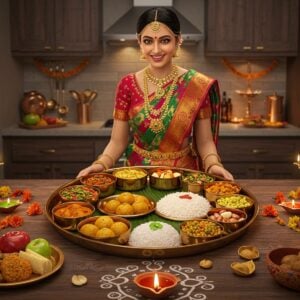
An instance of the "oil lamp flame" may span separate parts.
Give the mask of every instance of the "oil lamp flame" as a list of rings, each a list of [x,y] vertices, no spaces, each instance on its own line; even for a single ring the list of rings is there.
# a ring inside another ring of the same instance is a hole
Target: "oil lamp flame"
[[[157,273],[155,273],[154,276],[154,280],[153,285],[155,290],[159,290],[160,288],[160,286],[159,277]]]
[[[295,200],[292,200],[292,208],[295,208]]]

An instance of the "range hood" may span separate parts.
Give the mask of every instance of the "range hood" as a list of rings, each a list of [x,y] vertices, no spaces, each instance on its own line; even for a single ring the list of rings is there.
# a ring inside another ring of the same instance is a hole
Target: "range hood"
[[[134,6],[115,23],[103,33],[104,40],[108,42],[117,42],[136,41],[136,23],[140,15],[149,7],[141,6]],[[203,39],[203,33],[198,29],[182,15],[173,7],[169,7],[177,14],[181,25],[182,36],[184,43],[196,43]]]

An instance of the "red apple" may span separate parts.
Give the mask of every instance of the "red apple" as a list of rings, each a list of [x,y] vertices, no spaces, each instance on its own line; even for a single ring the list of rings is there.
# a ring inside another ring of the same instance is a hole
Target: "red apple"
[[[4,253],[8,253],[17,252],[21,250],[24,250],[27,245],[30,241],[30,237],[27,232],[23,231],[11,231],[6,233],[0,237],[0,251]]]

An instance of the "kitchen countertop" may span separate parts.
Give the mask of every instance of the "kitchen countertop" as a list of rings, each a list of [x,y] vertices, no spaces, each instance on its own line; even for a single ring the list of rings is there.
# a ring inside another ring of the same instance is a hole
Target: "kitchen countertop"
[[[265,262],[266,253],[277,247],[299,247],[299,234],[285,226],[278,225],[273,218],[265,217],[258,215],[254,222],[244,235],[225,246],[200,254],[187,257],[160,259],[164,271],[172,270],[171,267],[176,268],[183,281],[179,286],[179,298],[175,296],[173,299],[228,299],[234,300],[243,299],[299,299],[299,292],[293,291],[283,287],[276,283],[268,272]],[[97,300],[102,299],[146,299],[139,296],[135,287],[132,282],[132,276],[146,269],[146,264],[155,262],[147,257],[143,259],[114,256],[86,249],[65,239],[50,223],[44,215],[30,216],[26,214],[27,204],[22,204],[15,213],[25,218],[22,226],[13,230],[24,230],[28,232],[31,238],[44,237],[64,252],[65,261],[63,267],[50,277],[28,286],[8,289],[0,288],[0,299],[62,299],[66,300],[83,299]],[[239,180],[238,182],[256,197],[260,207],[266,204],[274,204],[273,197],[277,191],[282,191],[285,195],[299,185],[299,180]],[[12,190],[28,188],[32,191],[33,201],[38,201],[44,206],[52,193],[68,181],[64,180],[3,180],[0,184],[10,186]],[[259,259],[255,261],[256,267],[255,274],[247,278],[239,277],[233,274],[230,268],[231,261],[244,261],[237,256],[237,249],[242,245],[252,245],[258,247],[261,255]],[[73,274],[81,274],[87,276],[88,284],[80,288],[71,285],[71,278]],[[213,268],[209,270],[199,269],[199,261],[204,258],[213,259]],[[290,216],[281,208],[276,206],[281,217],[286,220]],[[7,228],[2,230],[1,234],[13,229]],[[0,214],[0,218],[6,217],[4,214]]]
[[[103,128],[104,121],[97,121],[86,124],[70,123],[66,126],[58,128],[40,129],[35,129],[33,130],[20,128],[16,125],[3,129],[1,133],[4,137],[15,136],[24,137],[28,136],[33,137],[42,137],[53,136],[57,137],[61,136],[78,137],[109,137],[111,134],[111,128]],[[270,137],[300,137],[300,128],[289,124],[284,128],[247,128],[239,124],[221,123],[219,135],[221,137],[261,137],[265,136]]]

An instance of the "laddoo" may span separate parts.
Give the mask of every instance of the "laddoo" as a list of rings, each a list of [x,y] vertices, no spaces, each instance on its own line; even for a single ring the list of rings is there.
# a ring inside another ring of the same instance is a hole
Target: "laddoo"
[[[116,236],[113,230],[109,228],[102,228],[98,230],[95,236],[97,238],[111,238]]]
[[[123,222],[119,221],[115,222],[114,222],[110,228],[116,235],[117,236],[119,236],[124,233],[128,230],[128,226]]]
[[[32,273],[32,268],[30,263],[29,260],[22,258],[17,254],[9,254],[4,257],[1,266],[1,270],[4,281],[8,282],[8,283],[24,281],[30,278]]]
[[[82,225],[80,229],[80,232],[85,235],[92,237],[95,237],[97,232],[99,229],[96,225],[89,223]]]
[[[99,217],[98,217],[94,224],[100,229],[105,227],[110,228],[114,222],[112,218],[109,216],[101,216]]]

